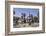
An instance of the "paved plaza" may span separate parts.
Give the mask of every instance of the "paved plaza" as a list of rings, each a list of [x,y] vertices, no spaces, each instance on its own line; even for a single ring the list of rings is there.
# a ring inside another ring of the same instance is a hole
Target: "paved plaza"
[[[25,27],[38,27],[39,25],[39,23],[31,23],[31,25],[28,24],[30,23],[21,24],[20,22],[18,25],[14,25],[14,28],[18,28]]]

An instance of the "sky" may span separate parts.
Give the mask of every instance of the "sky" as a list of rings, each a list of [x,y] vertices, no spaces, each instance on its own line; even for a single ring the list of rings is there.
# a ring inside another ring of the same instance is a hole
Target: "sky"
[[[21,15],[21,13],[26,13],[26,16],[30,15],[29,14],[30,11],[30,14],[34,15],[32,16],[37,16],[37,15],[39,11],[39,9],[31,8],[13,8],[13,11],[15,11],[15,16],[16,16],[20,17]],[[14,14],[13,13],[13,15],[14,15]]]

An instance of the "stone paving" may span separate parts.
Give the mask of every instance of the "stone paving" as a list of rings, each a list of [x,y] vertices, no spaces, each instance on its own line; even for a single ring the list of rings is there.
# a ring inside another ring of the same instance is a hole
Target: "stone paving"
[[[28,27],[38,27],[39,25],[39,23],[31,23],[31,25],[29,25],[29,23],[22,24],[20,23],[17,25],[12,26],[15,28],[17,28]]]

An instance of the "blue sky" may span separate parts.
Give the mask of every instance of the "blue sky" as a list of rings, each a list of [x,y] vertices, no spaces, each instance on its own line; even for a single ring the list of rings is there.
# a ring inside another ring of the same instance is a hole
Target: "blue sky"
[[[31,8],[13,8],[13,11],[15,11],[15,16],[21,16],[21,13],[26,13],[26,16],[30,15],[29,14],[30,11],[30,14],[34,15],[32,16],[37,16],[37,14],[39,11],[39,9]],[[14,14],[13,13],[13,15],[14,15]]]

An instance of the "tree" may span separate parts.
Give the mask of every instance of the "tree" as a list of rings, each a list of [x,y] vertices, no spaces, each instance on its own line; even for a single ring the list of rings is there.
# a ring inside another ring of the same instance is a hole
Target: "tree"
[[[33,16],[32,13],[31,15],[29,11],[29,25],[31,25]]]
[[[34,23],[34,18],[32,14],[31,15],[32,23]]]
[[[23,17],[23,13],[21,13],[21,23],[23,23],[24,22]]]
[[[23,20],[23,13],[21,13],[21,17]]]
[[[19,17],[17,17],[13,16],[13,22],[16,24],[18,24]]]
[[[14,7],[13,14],[14,16],[15,14],[15,9]]]
[[[23,17],[24,15],[24,23],[26,23],[26,19],[25,18],[26,14],[24,13]]]
[[[38,18],[38,23],[39,21],[39,11],[37,14]]]
[[[37,22],[38,18],[39,17],[34,16],[34,22]]]
[[[39,11],[37,14],[38,18],[39,16]]]
[[[26,22],[26,17],[25,19],[26,15],[25,13],[21,13],[22,16],[21,17],[24,21],[25,24]]]

